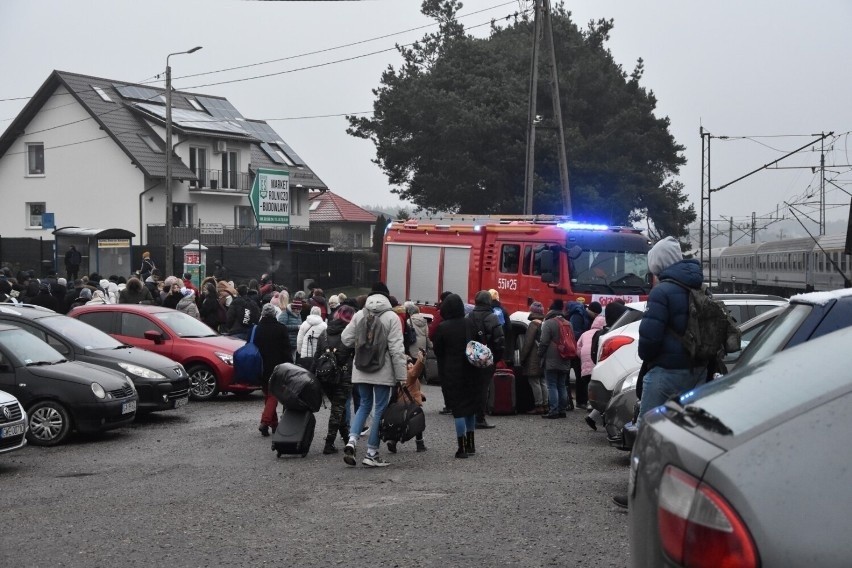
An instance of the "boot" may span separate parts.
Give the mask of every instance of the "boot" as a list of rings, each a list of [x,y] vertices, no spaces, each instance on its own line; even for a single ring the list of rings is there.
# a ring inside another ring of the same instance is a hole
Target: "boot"
[[[423,452],[427,451],[427,449],[423,440],[416,440],[416,452]]]
[[[338,449],[334,446],[334,442],[335,436],[333,435],[331,436],[327,436],[326,439],[323,451],[323,454],[327,455],[337,453]]]
[[[466,438],[463,436],[457,438],[458,445],[458,449],[455,455],[456,458],[464,459],[468,458],[468,453],[466,452],[465,443]]]
[[[475,432],[467,432],[465,440],[465,446],[466,452],[470,455],[476,454],[475,441]]]

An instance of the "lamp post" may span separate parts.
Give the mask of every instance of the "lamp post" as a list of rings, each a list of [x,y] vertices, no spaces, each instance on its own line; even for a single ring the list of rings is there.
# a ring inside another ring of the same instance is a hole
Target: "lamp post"
[[[173,217],[172,194],[172,167],[171,163],[172,151],[172,124],[171,101],[172,92],[171,83],[171,69],[169,63],[169,58],[174,55],[187,54],[193,53],[201,49],[201,46],[197,46],[189,50],[180,52],[171,53],[167,55],[166,66],[166,170],[165,174],[166,212],[166,218],[165,222],[166,236],[165,266],[168,273],[167,276],[172,274],[174,264],[173,251],[173,237],[172,233]]]

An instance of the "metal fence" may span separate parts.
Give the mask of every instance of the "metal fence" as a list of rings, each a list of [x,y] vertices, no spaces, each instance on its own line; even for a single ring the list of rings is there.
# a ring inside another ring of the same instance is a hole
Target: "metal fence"
[[[259,229],[250,227],[223,226],[221,234],[201,234],[201,228],[196,226],[176,227],[172,228],[173,244],[182,246],[196,239],[206,246],[223,246],[256,247],[264,245],[271,241],[285,242],[290,241],[295,241],[319,243],[330,243],[330,232],[328,228],[318,227],[303,228],[295,227],[284,227],[276,228],[264,227]],[[155,225],[147,225],[147,243],[152,246],[166,246],[166,229],[164,224]]]

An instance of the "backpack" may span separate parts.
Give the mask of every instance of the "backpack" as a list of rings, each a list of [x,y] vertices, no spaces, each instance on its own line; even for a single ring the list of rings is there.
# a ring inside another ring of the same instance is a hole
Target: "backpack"
[[[703,289],[690,288],[677,281],[665,278],[662,282],[671,282],[688,291],[689,310],[686,330],[683,335],[678,334],[669,328],[680,341],[692,360],[695,366],[705,365],[716,360],[720,349],[729,354],[740,349],[741,332],[723,304],[705,293]]]
[[[358,324],[355,334],[355,346],[354,365],[359,371],[370,373],[376,372],[383,367],[387,350],[387,332],[378,315],[365,311],[365,315]]]
[[[571,324],[563,318],[557,316],[556,320],[559,327],[559,339],[556,345],[559,356],[563,359],[572,359],[578,357],[576,342]]]
[[[323,385],[330,386],[336,386],[340,381],[341,370],[337,360],[337,350],[332,348],[326,348],[316,359],[314,367],[314,375]]]
[[[467,328],[467,337],[468,341],[465,348],[465,354],[467,362],[476,368],[485,368],[491,366],[494,362],[493,354],[485,341],[485,335],[483,331],[479,329],[474,319],[471,316],[466,324]],[[473,325],[473,330],[470,329]],[[472,339],[474,337],[478,338]],[[477,339],[483,340],[479,341]]]
[[[248,342],[234,352],[233,359],[234,375],[238,381],[247,384],[259,385],[263,374],[263,360],[259,350],[253,342],[257,326],[253,326]]]

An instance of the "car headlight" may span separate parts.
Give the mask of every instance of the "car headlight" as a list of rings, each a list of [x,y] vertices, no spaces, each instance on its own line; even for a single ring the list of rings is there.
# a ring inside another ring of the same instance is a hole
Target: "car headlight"
[[[233,364],[233,358],[232,354],[221,352],[215,352],[215,355],[219,358],[226,364],[230,366],[234,365]]]
[[[639,372],[636,372],[625,379],[618,393],[623,393],[627,392],[631,390],[635,390],[638,379]]]
[[[133,375],[148,379],[164,379],[165,376],[157,372],[150,369],[129,363],[119,362],[118,365],[127,372]]]
[[[91,389],[93,393],[98,399],[102,399],[106,398],[106,393],[102,386],[96,382],[91,383]]]

